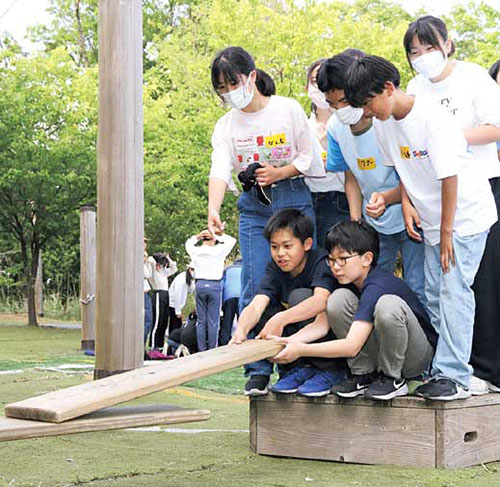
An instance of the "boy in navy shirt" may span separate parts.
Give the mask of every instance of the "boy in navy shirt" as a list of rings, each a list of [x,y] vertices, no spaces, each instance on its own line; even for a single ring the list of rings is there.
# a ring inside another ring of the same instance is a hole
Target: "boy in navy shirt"
[[[264,338],[272,334],[289,336],[305,326],[320,313],[325,310],[328,297],[339,285],[328,267],[326,259],[327,253],[322,249],[312,249],[314,229],[312,221],[299,210],[290,208],[277,211],[270,219],[264,231],[265,237],[270,242],[272,260],[267,266],[265,275],[256,296],[242,312],[231,343],[240,343],[247,338]],[[316,360],[302,360],[287,367],[279,367],[280,379],[272,388],[273,392],[288,393],[298,392],[304,395],[317,396],[328,394],[331,387],[345,377],[345,365],[342,361]],[[267,359],[249,364],[245,368],[246,375],[250,376],[245,387],[245,395],[261,395],[267,393],[267,386],[274,366]]]
[[[329,266],[341,285],[354,284],[357,293],[345,288],[336,289],[328,299],[327,313],[323,313],[317,320],[289,338],[282,339],[288,346],[273,359],[278,363],[287,363],[301,357],[347,358],[351,375],[331,390],[341,397],[354,397],[363,394],[370,399],[387,400],[408,394],[407,379],[418,376],[427,371],[431,363],[437,338],[426,312],[416,296],[406,284],[391,273],[376,267],[379,250],[378,233],[364,221],[354,222],[342,222],[331,228],[326,239]],[[338,339],[321,343],[309,343],[327,334],[330,328]]]

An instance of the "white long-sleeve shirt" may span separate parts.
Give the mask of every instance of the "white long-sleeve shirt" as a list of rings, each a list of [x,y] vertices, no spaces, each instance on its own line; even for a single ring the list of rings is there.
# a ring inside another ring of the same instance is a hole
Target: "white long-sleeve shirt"
[[[194,266],[196,279],[215,280],[220,280],[223,276],[225,258],[229,254],[236,243],[236,239],[230,235],[224,234],[221,236],[217,236],[217,240],[222,243],[214,245],[205,245],[195,246],[198,241],[197,236],[193,236],[188,239],[185,246],[188,254],[190,256]]]
[[[168,257],[169,267],[161,267],[157,268],[157,263],[153,256],[149,256],[147,262],[151,270],[151,277],[149,278],[149,282],[153,290],[157,291],[161,290],[166,291],[169,289],[168,278],[169,277],[177,272],[177,265],[175,261]]]
[[[174,308],[176,315],[181,315],[182,310],[185,306],[188,294],[192,294],[195,290],[194,279],[192,281],[190,287],[186,283],[186,272],[182,272],[175,277],[170,286],[169,295],[169,307]]]

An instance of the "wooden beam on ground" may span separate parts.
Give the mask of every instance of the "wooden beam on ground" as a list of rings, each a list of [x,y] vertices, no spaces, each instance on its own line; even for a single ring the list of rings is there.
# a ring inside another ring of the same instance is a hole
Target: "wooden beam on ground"
[[[96,357],[94,377],[98,379],[114,374],[140,367],[143,362],[144,345],[143,340],[144,306],[143,283],[144,276],[143,259],[144,206],[143,201],[143,122],[142,99],[142,11],[141,0],[99,0],[99,119],[97,153],[98,179],[97,230]]]
[[[5,407],[5,415],[8,417],[60,423],[106,407],[124,402],[207,376],[262,359],[273,357],[283,349],[283,345],[274,341],[258,340],[249,340],[239,345],[228,345],[174,360],[145,367],[95,381],[86,383],[10,404]]]
[[[208,420],[210,416],[209,410],[192,410],[161,404],[159,405],[148,405],[117,407],[109,408],[60,424],[0,417],[0,441],[5,441],[80,433],[147,426],[202,421]]]
[[[81,349],[87,351],[95,351],[95,337],[96,303],[95,299],[96,289],[96,208],[92,205],[85,205],[80,208],[80,267],[81,295],[80,299],[81,309],[82,328]]]

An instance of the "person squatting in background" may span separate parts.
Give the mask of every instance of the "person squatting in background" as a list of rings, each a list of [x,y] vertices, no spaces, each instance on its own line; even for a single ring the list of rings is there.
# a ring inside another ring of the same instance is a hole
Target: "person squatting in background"
[[[224,270],[223,283],[223,290],[222,321],[219,336],[219,345],[226,345],[230,340],[232,333],[234,319],[239,317],[239,301],[241,293],[241,273],[242,263],[241,259],[237,259],[233,264],[229,266]]]
[[[225,260],[236,243],[236,239],[230,235],[224,234],[215,236],[206,229],[190,238],[185,243],[186,250],[192,261],[196,278],[196,290],[197,336],[198,350],[203,351],[217,347],[218,342],[222,296],[222,280]]]

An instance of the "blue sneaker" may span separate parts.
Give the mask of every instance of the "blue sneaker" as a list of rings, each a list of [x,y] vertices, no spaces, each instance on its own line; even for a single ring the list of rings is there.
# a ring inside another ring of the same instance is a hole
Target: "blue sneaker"
[[[339,370],[334,372],[330,371],[316,370],[316,373],[308,380],[298,387],[298,393],[304,396],[311,397],[319,397],[329,395],[331,387],[338,384],[344,380],[346,376],[346,370]]]
[[[276,393],[293,393],[297,392],[297,388],[302,384],[309,379],[314,375],[315,371],[312,367],[295,367],[287,373],[284,377],[277,381],[274,385],[270,387],[270,390]]]

